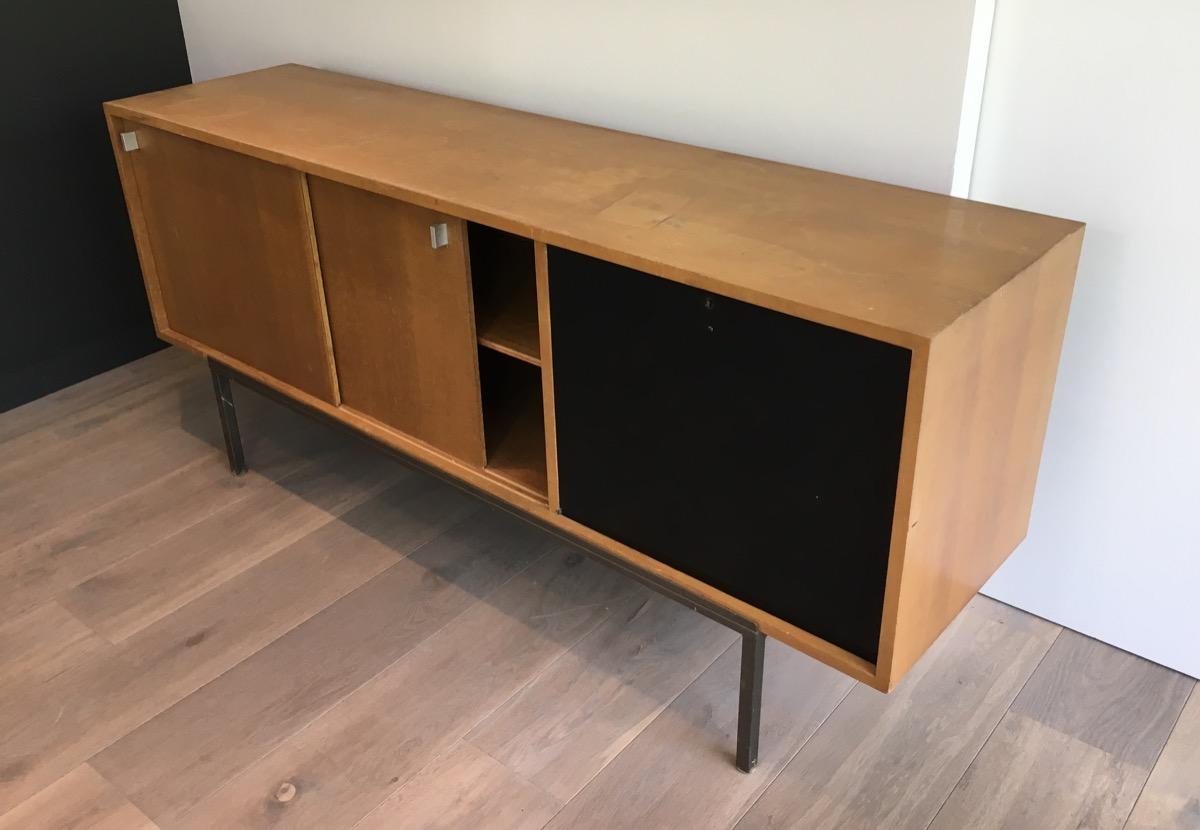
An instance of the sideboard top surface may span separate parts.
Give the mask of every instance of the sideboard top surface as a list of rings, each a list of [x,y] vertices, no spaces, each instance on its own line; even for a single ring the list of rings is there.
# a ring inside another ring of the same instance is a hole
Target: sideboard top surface
[[[910,347],[928,341],[1082,227],[1079,223],[951,197],[590,126],[295,65],[285,65],[108,103],[112,114],[528,236],[739,299]]]

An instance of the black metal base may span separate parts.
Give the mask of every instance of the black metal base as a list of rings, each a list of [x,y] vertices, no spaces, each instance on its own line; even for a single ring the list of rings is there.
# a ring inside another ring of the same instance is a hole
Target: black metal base
[[[736,764],[740,771],[749,772],[757,765],[759,744],[761,703],[765,650],[765,637],[760,631],[742,633],[739,706]]]
[[[214,361],[209,360],[209,366],[230,469],[234,475],[243,475],[247,470],[230,382],[230,374],[227,369]]]
[[[765,637],[755,623],[673,583],[638,569],[610,553],[569,535],[560,529],[515,509],[494,497],[353,429],[323,413],[302,404],[210,358],[209,365],[230,468],[236,476],[247,470],[230,384],[231,380],[311,417],[338,427],[391,455],[407,465],[431,474],[561,538],[653,590],[686,606],[741,634],[741,663],[737,739],[735,762],[740,771],[749,772],[757,765],[765,648]]]

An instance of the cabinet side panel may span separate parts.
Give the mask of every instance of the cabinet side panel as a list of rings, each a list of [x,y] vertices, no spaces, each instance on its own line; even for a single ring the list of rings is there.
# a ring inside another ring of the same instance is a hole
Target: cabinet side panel
[[[902,348],[734,300],[561,249],[549,249],[549,270],[560,502],[564,515],[873,663],[877,653],[911,352]]]
[[[1025,537],[1082,238],[1083,229],[1071,233],[1045,255],[931,342],[898,604],[893,651],[880,655],[879,673],[893,687]]]
[[[482,466],[484,457],[479,378],[463,222],[393,199],[310,176],[309,185],[343,404],[468,462]],[[446,246],[431,248],[430,225],[445,222],[450,227]]]
[[[314,260],[305,184],[302,173],[137,124],[138,148],[126,154],[135,172],[142,216],[168,328],[331,403],[337,398],[319,275]]]

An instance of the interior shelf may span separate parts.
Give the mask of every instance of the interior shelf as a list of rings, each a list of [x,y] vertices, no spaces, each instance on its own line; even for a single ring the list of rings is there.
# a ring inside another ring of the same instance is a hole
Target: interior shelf
[[[534,365],[540,365],[540,351],[533,246],[532,240],[472,222],[468,230],[472,283],[474,294],[477,337],[480,345]]]
[[[481,348],[479,357],[484,415],[484,430],[488,469],[499,477],[510,481],[544,499],[547,494],[546,451],[540,370],[535,366],[496,351]]]

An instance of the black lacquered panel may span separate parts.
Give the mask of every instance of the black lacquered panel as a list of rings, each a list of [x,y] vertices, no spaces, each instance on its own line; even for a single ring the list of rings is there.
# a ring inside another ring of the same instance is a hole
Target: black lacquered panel
[[[876,661],[911,351],[723,297],[572,252],[550,248],[549,266],[560,495],[563,514],[870,661]]]

